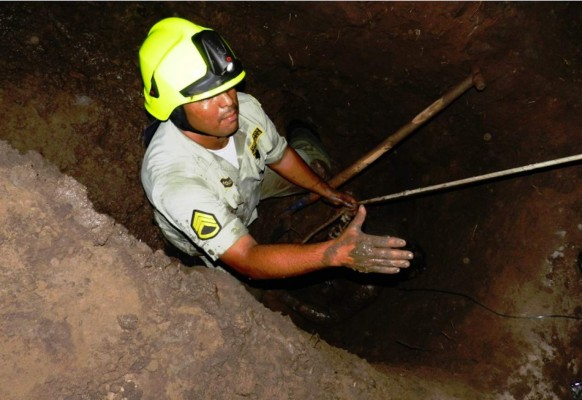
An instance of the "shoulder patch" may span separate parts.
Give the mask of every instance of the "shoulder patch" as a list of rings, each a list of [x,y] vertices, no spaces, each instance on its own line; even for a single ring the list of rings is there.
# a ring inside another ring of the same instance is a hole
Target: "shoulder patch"
[[[200,240],[205,240],[210,239],[216,236],[221,230],[221,226],[213,214],[203,212],[198,210],[194,210],[192,215],[191,226],[194,231]]]
[[[251,142],[249,146],[249,149],[253,155],[256,159],[259,159],[259,153],[257,149],[258,144],[257,144],[259,137],[265,132],[258,127],[256,127],[251,134]]]

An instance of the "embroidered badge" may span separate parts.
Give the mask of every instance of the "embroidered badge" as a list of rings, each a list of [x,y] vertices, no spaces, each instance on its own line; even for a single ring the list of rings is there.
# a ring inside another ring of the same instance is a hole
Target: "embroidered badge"
[[[213,214],[203,212],[198,210],[194,210],[191,222],[191,226],[199,239],[204,240],[210,239],[216,236],[221,230],[221,226],[218,222]]]
[[[222,178],[220,181],[225,188],[229,188],[233,186],[233,182],[231,178],[229,177],[225,178]]]
[[[251,143],[249,147],[250,150],[253,155],[256,159],[259,159],[259,153],[257,147],[258,147],[258,143],[257,143],[259,138],[264,132],[258,127],[252,132],[251,137]]]

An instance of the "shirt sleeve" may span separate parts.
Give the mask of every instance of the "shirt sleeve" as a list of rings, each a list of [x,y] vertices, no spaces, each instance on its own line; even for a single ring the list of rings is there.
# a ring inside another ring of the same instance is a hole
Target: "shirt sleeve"
[[[267,133],[267,137],[269,141],[269,151],[266,152],[267,156],[264,162],[268,165],[274,163],[278,161],[282,158],[287,145],[286,139],[279,134],[271,120],[267,117],[266,127]]]
[[[244,93],[245,111],[245,115],[257,125],[263,128],[266,134],[260,136],[259,145],[260,146],[265,155],[265,162],[267,165],[277,162],[282,158],[287,145],[286,139],[280,135],[272,121],[265,112],[257,99],[250,95]]]
[[[248,234],[248,229],[237,216],[233,214],[223,202],[216,198],[216,194],[201,184],[197,184],[191,180],[181,182],[174,182],[171,186],[167,186],[159,196],[158,209],[175,228],[180,231],[194,244],[201,249],[214,261],[221,257],[224,253],[242,237]]]

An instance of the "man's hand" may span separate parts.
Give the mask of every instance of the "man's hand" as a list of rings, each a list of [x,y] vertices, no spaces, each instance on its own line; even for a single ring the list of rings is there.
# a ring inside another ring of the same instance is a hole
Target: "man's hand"
[[[326,258],[329,258],[329,265],[335,265],[340,264],[359,272],[368,273],[372,272],[377,273],[393,274],[399,272],[401,268],[406,268],[410,265],[409,260],[413,259],[413,254],[408,251],[397,249],[406,245],[405,241],[399,238],[386,236],[379,236],[369,235],[362,232],[361,228],[366,216],[366,211],[364,206],[360,206],[354,219],[330,248],[326,251]]]
[[[357,202],[355,198],[349,194],[344,192],[340,192],[330,188],[328,194],[323,198],[328,202],[336,206],[344,207],[350,210],[355,212],[357,208]]]

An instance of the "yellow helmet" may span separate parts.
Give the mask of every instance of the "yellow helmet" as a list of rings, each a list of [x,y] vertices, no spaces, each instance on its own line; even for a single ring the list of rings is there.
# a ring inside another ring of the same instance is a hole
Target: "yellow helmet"
[[[172,17],[161,20],[152,27],[139,51],[140,68],[144,85],[145,109],[157,119],[163,121],[167,120],[175,108],[184,104],[212,97],[229,89],[241,82],[245,75],[242,65],[228,45],[214,30],[200,26],[181,18]]]

